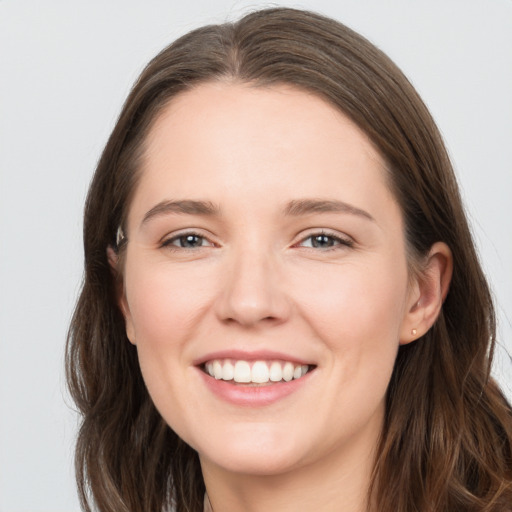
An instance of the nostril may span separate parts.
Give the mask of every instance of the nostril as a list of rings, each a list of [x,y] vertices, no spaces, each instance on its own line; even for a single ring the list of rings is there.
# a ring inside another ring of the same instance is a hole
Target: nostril
[[[280,284],[282,282],[270,267],[268,261],[247,261],[250,257],[245,254],[240,256],[241,260],[232,269],[224,282],[216,303],[216,316],[225,323],[251,326],[263,322],[268,325],[279,324],[289,316],[290,309],[289,299]]]

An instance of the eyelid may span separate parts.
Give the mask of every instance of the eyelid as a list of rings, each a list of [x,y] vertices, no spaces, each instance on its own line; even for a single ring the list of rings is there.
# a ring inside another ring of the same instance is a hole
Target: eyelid
[[[292,244],[292,247],[301,247],[306,249],[321,250],[325,251],[330,249],[333,250],[340,246],[345,247],[352,247],[355,243],[354,239],[348,235],[332,230],[324,228],[312,228],[295,237],[297,241]],[[179,250],[197,250],[206,247],[219,247],[219,244],[213,240],[213,235],[205,233],[203,229],[189,228],[184,229],[166,234],[159,242],[159,247],[164,248],[173,248]],[[197,236],[207,241],[210,245],[191,248],[174,246],[173,242],[182,237],[190,235]],[[336,245],[325,248],[306,247],[301,245],[308,239],[316,236],[326,236],[338,241]]]
[[[319,249],[324,251],[331,250],[338,248],[339,246],[344,247],[350,247],[354,246],[355,242],[353,238],[348,235],[335,231],[329,229],[321,228],[312,228],[305,233],[301,233],[298,241],[293,244],[294,247],[302,247],[308,249],[318,250],[318,248],[310,247],[305,247],[300,245],[308,239],[317,236],[326,236],[331,238],[339,242],[339,243],[333,246],[327,248]]]
[[[212,240],[213,236],[204,233],[204,231],[200,229],[190,228],[184,228],[184,229],[166,234],[159,242],[159,247],[163,248],[167,248],[185,251],[188,250],[195,250],[206,247],[217,247],[220,245]],[[201,238],[209,242],[210,246],[203,246],[195,248],[180,247],[173,245],[172,241],[173,242],[182,237],[190,236],[191,235],[196,236]]]

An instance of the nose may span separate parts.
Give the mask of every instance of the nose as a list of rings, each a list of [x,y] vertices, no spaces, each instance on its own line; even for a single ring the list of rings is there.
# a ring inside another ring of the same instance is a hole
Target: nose
[[[246,247],[233,255],[226,264],[225,271],[221,277],[222,281],[216,307],[218,317],[221,321],[235,323],[245,327],[255,326],[264,323],[276,325],[286,321],[291,311],[291,304],[286,288],[286,281],[280,270],[280,265],[268,252],[256,249],[252,250]]]

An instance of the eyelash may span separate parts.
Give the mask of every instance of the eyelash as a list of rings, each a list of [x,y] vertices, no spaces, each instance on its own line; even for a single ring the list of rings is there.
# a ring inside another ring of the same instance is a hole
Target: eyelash
[[[319,232],[314,232],[303,238],[294,246],[300,246],[307,240],[312,240],[316,238],[323,237],[331,240],[333,244],[327,247],[313,247],[312,245],[308,247],[301,246],[308,249],[316,250],[317,249],[325,252],[339,249],[341,245],[341,247],[349,247],[349,248],[354,246],[354,242],[352,239],[343,237],[336,234],[330,233],[323,230]]]
[[[303,238],[292,247],[302,247],[311,250],[320,250],[324,252],[335,250],[339,248],[340,246],[349,248],[354,246],[353,240],[346,238],[324,231],[314,232]],[[178,234],[162,242],[160,247],[172,250],[182,250],[193,251],[205,247],[214,247],[217,245],[212,242],[205,236],[199,233],[192,231],[191,231]],[[207,246],[201,245],[197,247],[184,247],[176,245],[173,243],[185,239],[189,237],[196,237],[209,243]],[[313,241],[311,246],[300,245],[309,240],[320,237],[325,237],[332,244],[325,247],[313,247]]]
[[[208,246],[214,246],[216,245],[212,242],[205,236],[193,231],[184,232],[165,240],[161,244],[161,248],[167,248],[171,250],[195,250],[206,246],[202,245],[198,247],[182,247],[174,244],[173,242],[179,241],[181,239],[185,239],[189,237],[197,237],[203,241],[207,241],[211,244]]]

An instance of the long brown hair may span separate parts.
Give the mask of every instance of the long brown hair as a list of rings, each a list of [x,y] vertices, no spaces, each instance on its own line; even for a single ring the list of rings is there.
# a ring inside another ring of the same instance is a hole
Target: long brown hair
[[[375,46],[343,25],[320,15],[281,7],[252,13],[235,23],[203,27],[182,37],[152,60],[133,87],[101,157],[87,197],[84,228],[85,274],[82,291],[70,326],[67,349],[67,372],[70,390],[83,417],[76,448],[77,479],[83,508],[90,511],[93,503],[103,512],[162,511],[174,506],[177,511],[201,511],[204,487],[197,454],[167,426],[156,410],[142,380],[135,349],[126,338],[124,321],[116,300],[118,284],[107,263],[107,246],[116,247],[115,232],[125,219],[138,178],[139,164],[148,132],[157,115],[176,94],[207,81],[222,80],[248,82],[256,86],[290,84],[320,96],[351,118],[370,137],[388,165],[391,187],[404,215],[410,259],[418,261],[436,241],[444,241],[452,250],[455,265],[451,287],[437,322],[420,340],[400,348],[387,395],[387,411],[370,491],[381,512],[502,512],[512,507],[512,410],[489,374],[495,342],[495,317],[490,293],[477,257],[452,168],[439,133],[425,105],[399,69]]]

